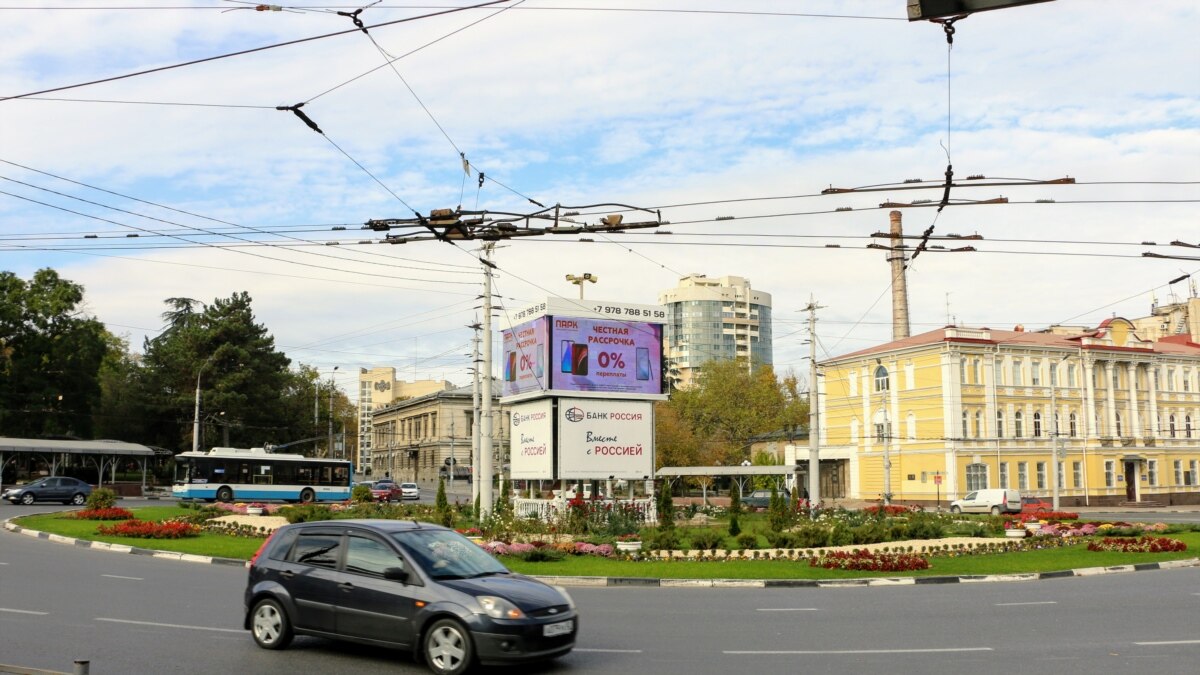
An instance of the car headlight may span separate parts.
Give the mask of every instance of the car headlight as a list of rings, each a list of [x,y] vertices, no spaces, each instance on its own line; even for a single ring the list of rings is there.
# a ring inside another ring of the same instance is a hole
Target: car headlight
[[[576,608],[575,604],[572,598],[565,588],[557,585],[552,587],[559,592],[564,598],[570,609],[575,610]]]
[[[525,614],[511,602],[506,599],[495,596],[479,596],[477,600],[486,614],[491,617],[497,619],[520,619],[525,618]]]

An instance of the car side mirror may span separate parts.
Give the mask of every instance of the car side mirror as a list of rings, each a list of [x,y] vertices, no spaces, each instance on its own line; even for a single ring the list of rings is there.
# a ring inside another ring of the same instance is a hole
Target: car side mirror
[[[410,576],[410,574],[406,568],[402,567],[390,567],[385,569],[383,575],[385,579],[406,583]]]

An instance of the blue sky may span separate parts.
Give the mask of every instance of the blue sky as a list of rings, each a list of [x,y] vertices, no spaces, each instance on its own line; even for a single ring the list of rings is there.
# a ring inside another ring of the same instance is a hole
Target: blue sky
[[[1167,281],[1200,270],[1200,261],[1148,260],[1141,253],[1189,254],[1169,241],[1197,242],[1200,187],[1200,6],[1190,0],[1164,0],[1131,9],[1127,2],[1066,0],[978,14],[959,21],[950,55],[940,26],[903,21],[905,0],[807,1],[527,0],[390,26],[346,35],[50,94],[0,104],[0,268],[26,277],[45,265],[86,286],[89,310],[137,346],[161,327],[162,299],[183,296],[207,301],[244,290],[252,294],[258,316],[293,360],[338,371],[345,387],[359,366],[394,365],[406,376],[468,382],[466,353],[480,288],[472,244],[380,244],[381,234],[358,229],[365,221],[451,207],[528,212],[527,196],[550,206],[614,202],[661,209],[670,235],[633,232],[581,243],[576,236],[508,241],[497,250],[497,289],[506,308],[520,308],[549,294],[576,295],[563,275],[592,272],[602,281],[585,289],[589,297],[648,304],[685,274],[740,275],[774,296],[776,370],[806,370],[802,307],[814,296],[823,306],[817,331],[823,356],[854,351],[889,338],[888,268],[869,235],[888,226],[886,200],[940,199],[941,189],[819,196],[821,189],[941,179],[949,154],[957,177],[1077,178],[1077,186],[963,188],[952,197],[1011,199],[1003,206],[960,206],[904,210],[905,231],[984,235],[976,253],[921,254],[908,276],[914,333],[953,321],[974,326],[1039,328],[1054,322],[1094,324],[1111,315],[1140,316],[1188,286]],[[192,0],[112,2],[27,2],[0,10],[0,99],[354,27],[313,0],[291,3],[294,12],[255,12],[244,3]],[[439,11],[430,3],[384,0],[361,14],[368,25]],[[273,106],[302,102],[327,139]],[[463,179],[460,150],[486,177]],[[400,59],[388,68],[379,48]]]

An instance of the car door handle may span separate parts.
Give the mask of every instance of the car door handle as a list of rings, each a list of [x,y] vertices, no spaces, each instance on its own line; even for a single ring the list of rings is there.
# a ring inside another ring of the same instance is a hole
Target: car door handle
[[[349,582],[344,582],[339,584],[339,588],[343,591],[348,592],[354,590],[354,585]]]
[[[292,579],[296,574],[292,571],[288,570],[280,571],[280,577],[288,580]]]

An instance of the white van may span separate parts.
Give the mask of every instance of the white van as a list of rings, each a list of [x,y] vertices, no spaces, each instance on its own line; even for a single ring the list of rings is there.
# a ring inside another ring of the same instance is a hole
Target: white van
[[[1020,513],[1022,508],[1021,496],[1018,490],[1012,489],[984,489],[971,492],[961,499],[951,502],[950,509],[952,513],[968,512],[1000,514],[1005,513]]]

